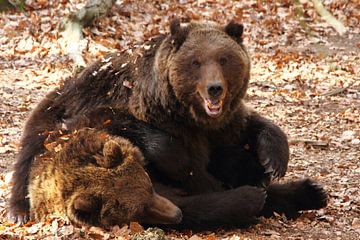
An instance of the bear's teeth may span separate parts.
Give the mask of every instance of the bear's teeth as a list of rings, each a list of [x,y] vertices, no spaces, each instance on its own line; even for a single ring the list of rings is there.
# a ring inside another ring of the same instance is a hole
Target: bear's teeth
[[[219,100],[215,102],[208,99],[206,99],[205,102],[205,109],[207,114],[212,117],[217,117],[222,111],[222,102],[223,101]]]
[[[222,104],[222,100],[218,100],[214,101],[207,99],[206,102],[207,106],[212,109],[214,109],[221,108]]]

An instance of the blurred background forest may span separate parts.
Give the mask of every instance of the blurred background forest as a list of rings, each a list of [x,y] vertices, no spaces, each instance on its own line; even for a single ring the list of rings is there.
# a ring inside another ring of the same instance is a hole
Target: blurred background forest
[[[43,238],[76,239],[80,238],[101,239],[163,239],[167,237],[175,239],[298,239],[360,239],[360,39],[360,0],[253,0],[245,1],[215,0],[143,1],[119,0],[115,1],[47,0],[0,0],[0,239],[38,239]],[[247,229],[239,230],[194,233],[189,231],[179,232],[164,232],[154,229],[145,231],[136,223],[124,226],[117,226],[107,231],[98,228],[74,227],[60,216],[51,216],[46,222],[38,223],[31,222],[21,228],[7,221],[6,208],[12,171],[23,126],[32,109],[48,91],[62,83],[67,77],[87,64],[113,51],[142,47],[145,41],[158,34],[168,32],[169,21],[176,16],[184,22],[209,20],[222,24],[235,20],[245,25],[244,41],[252,58],[252,74],[247,100],[257,111],[275,121],[288,134],[291,150],[291,157],[286,180],[309,176],[322,183],[330,194],[329,206],[322,210],[304,213],[298,220],[288,220],[282,216],[261,220],[258,224]]]

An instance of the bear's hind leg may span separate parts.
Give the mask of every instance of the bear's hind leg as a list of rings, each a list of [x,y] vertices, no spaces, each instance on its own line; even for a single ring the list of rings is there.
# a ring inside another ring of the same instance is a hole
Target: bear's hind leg
[[[181,210],[183,214],[183,221],[176,227],[185,228],[190,228],[196,230],[203,230],[224,227],[240,227],[247,226],[254,223],[256,220],[256,215],[262,210],[266,197],[266,192],[261,188],[249,186],[243,186],[238,188],[220,192],[216,192],[190,196],[183,196],[180,192],[170,188],[164,191],[164,188],[159,188],[155,187],[156,191],[169,199],[177,205]]]
[[[273,211],[281,214],[283,213],[289,218],[294,218],[299,215],[299,211],[306,210],[314,210],[322,208],[326,206],[328,200],[328,196],[326,192],[322,187],[322,186],[310,179],[304,179],[302,180],[294,181],[283,184],[270,184],[267,190],[267,197],[266,202],[263,209],[260,214],[260,215],[268,217],[273,215]]]

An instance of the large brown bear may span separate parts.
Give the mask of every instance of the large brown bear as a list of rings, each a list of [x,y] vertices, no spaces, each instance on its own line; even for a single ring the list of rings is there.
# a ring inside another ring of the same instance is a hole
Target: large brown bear
[[[31,214],[35,220],[41,220],[51,213],[58,213],[68,216],[73,223],[80,225],[87,224],[105,227],[136,221],[143,223],[160,224],[180,223],[182,217],[180,209],[168,200],[155,193],[150,179],[144,169],[144,159],[139,149],[124,138],[112,136],[103,131],[88,128],[84,128],[69,134],[53,133],[46,142],[47,151],[43,154],[37,155],[32,165],[29,178],[29,193]]]
[[[270,184],[272,176],[282,177],[286,172],[289,154],[288,145],[286,136],[279,127],[247,107],[243,101],[249,80],[250,70],[250,60],[242,41],[243,25],[232,22],[224,27],[213,24],[191,23],[183,27],[176,19],[170,26],[171,34],[158,37],[144,46],[147,51],[137,51],[131,54],[125,52],[111,55],[87,68],[79,75],[67,80],[64,86],[48,94],[44,100],[36,107],[26,125],[22,140],[22,147],[15,168],[10,210],[15,221],[22,222],[27,221],[29,205],[26,198],[28,181],[27,177],[34,157],[44,150],[43,144],[48,131],[62,127],[75,126],[77,122],[90,122],[104,110],[90,112],[96,108],[105,107],[109,114],[115,108],[113,120],[118,123],[109,125],[106,130],[113,134],[127,137],[136,145],[140,147],[148,163],[146,167],[158,191],[175,201],[183,212],[183,225],[195,228],[235,225],[244,222],[248,222],[256,215],[268,213],[275,209],[288,215],[294,215],[300,210],[321,208],[326,205],[327,194],[311,180],[305,180],[282,185]],[[129,127],[123,126],[124,121],[130,122]],[[90,121],[80,121],[84,117]],[[117,116],[117,111],[123,112]]]

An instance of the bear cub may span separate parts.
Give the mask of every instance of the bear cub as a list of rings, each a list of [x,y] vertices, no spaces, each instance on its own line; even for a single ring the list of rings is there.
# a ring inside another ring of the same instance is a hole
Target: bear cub
[[[54,213],[65,215],[75,224],[80,225],[86,224],[104,227],[136,221],[151,224],[169,224],[180,223],[182,216],[180,209],[168,200],[154,192],[151,181],[144,169],[144,157],[138,148],[132,145],[127,139],[110,135],[106,132],[89,128],[83,128],[72,133],[66,133],[56,132],[51,134],[45,142],[46,152],[35,157],[30,173],[28,190],[29,192],[31,216],[36,220],[43,220],[47,214]]]

